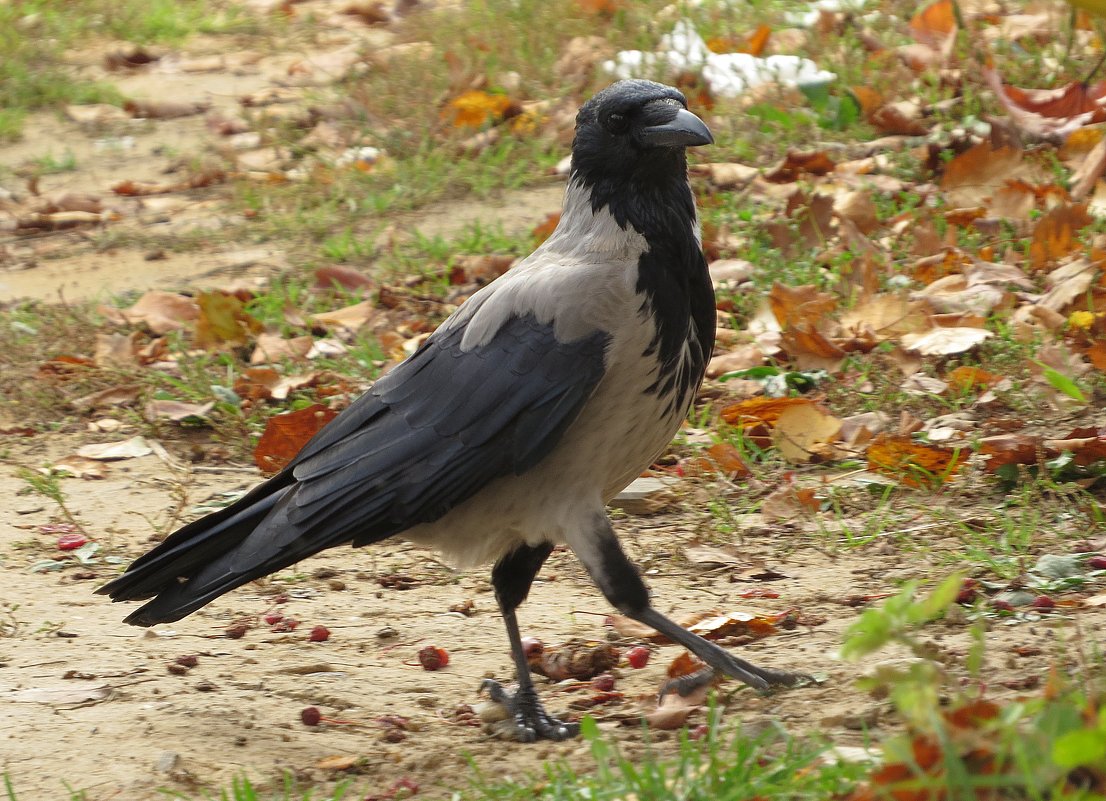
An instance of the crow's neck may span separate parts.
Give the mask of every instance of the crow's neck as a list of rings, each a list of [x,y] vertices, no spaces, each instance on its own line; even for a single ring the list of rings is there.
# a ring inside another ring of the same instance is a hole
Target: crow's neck
[[[644,239],[647,247],[637,255],[638,267],[637,289],[644,297],[642,311],[653,318],[657,332],[645,355],[658,359],[660,367],[657,380],[650,390],[668,398],[673,408],[686,409],[703,376],[713,348],[716,322],[714,294],[702,249],[694,198],[686,175],[686,163],[682,151],[666,153],[664,158],[616,176],[585,169],[573,173],[566,199],[566,215],[572,205],[585,205],[596,225],[612,225],[625,234],[635,233]]]

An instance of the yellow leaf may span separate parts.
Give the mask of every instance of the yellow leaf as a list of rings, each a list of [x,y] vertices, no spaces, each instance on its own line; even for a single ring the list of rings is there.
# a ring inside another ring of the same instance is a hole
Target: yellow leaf
[[[1106,17],[1106,0],[1065,0],[1071,5],[1096,15]]]

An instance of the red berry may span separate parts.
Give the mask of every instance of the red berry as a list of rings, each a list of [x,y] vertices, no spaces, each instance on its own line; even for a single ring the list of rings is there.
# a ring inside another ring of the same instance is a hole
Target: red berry
[[[76,533],[69,533],[59,537],[57,541],[57,549],[64,551],[68,551],[78,549],[89,542],[88,538],[82,534]]]
[[[330,634],[329,630],[325,626],[317,625],[311,629],[309,636],[309,641],[314,642],[320,642],[325,641],[329,638]]]
[[[1091,557],[1087,561],[1087,565],[1092,569],[1099,570],[1106,569],[1106,555],[1096,555]]]
[[[282,633],[292,632],[299,624],[299,621],[294,618],[288,617],[284,617],[270,628],[273,632]]]
[[[302,723],[307,726],[316,726],[320,723],[322,716],[318,708],[311,706],[303,709],[300,714]]]
[[[603,673],[594,677],[591,682],[592,688],[599,692],[609,692],[613,691],[615,684],[615,679],[613,675],[609,673]]]
[[[449,664],[449,658],[448,654],[444,649],[434,646],[427,646],[418,651],[418,660],[424,669],[430,671],[435,671],[441,669]]]
[[[540,639],[533,637],[526,637],[521,640],[523,651],[528,661],[538,658],[544,653],[544,645]]]
[[[1011,612],[1015,612],[1013,605],[1004,600],[995,599],[991,601],[991,606],[995,609],[1000,611]]]
[[[964,587],[958,592],[956,599],[956,603],[963,605],[970,605],[977,599],[977,590],[973,587]]]
[[[648,663],[651,653],[650,649],[644,646],[635,646],[628,651],[626,655],[627,660],[630,666],[635,669],[640,669],[645,667]]]
[[[274,625],[282,620],[284,616],[278,612],[272,612],[265,615],[263,619],[266,624],[271,626]]]
[[[1046,595],[1039,595],[1032,601],[1032,607],[1038,610],[1046,611],[1053,609],[1056,605],[1055,601]]]
[[[225,629],[225,636],[232,639],[238,639],[243,637],[246,633],[249,627],[246,623],[236,623],[229,626]]]

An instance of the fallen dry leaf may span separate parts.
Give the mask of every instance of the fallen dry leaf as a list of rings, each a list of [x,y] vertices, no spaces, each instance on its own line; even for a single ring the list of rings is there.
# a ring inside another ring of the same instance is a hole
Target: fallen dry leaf
[[[91,459],[106,461],[118,460],[142,457],[150,454],[154,451],[142,436],[136,436],[127,440],[110,443],[96,444],[91,444],[80,447],[76,452],[78,456]]]
[[[242,301],[233,295],[220,292],[201,292],[196,299],[200,312],[195,324],[194,341],[197,346],[205,348],[216,348],[226,345],[236,346],[246,344],[252,336],[263,330],[262,324],[245,311]]]
[[[901,343],[904,348],[922,355],[950,355],[965,352],[975,347],[993,335],[990,330],[968,327],[935,327],[923,333],[912,333],[902,336]]]
[[[839,436],[842,421],[814,403],[807,405],[796,405],[783,410],[776,420],[772,433],[773,443],[783,457],[790,463],[801,464],[815,460],[830,459],[834,457],[833,449],[828,445]]]
[[[882,434],[872,442],[867,451],[868,470],[890,475],[913,487],[931,487],[949,480],[958,470],[967,457],[967,453],[958,449],[945,448],[916,442],[909,436]]]
[[[279,472],[303,447],[309,440],[331,420],[337,416],[337,412],[321,404],[315,404],[309,407],[293,412],[277,415],[269,419],[265,429],[254,450],[254,461],[262,471],[268,474]]]
[[[154,421],[160,419],[165,419],[174,422],[179,422],[189,419],[203,419],[215,407],[213,401],[202,404],[184,402],[173,400],[150,400],[144,408],[144,414],[147,420]]]
[[[1088,214],[1086,204],[1072,204],[1056,207],[1041,217],[1034,229],[1029,249],[1031,266],[1039,270],[1044,269],[1057,260],[1069,254],[1079,246],[1076,237],[1077,231],[1093,222],[1093,218]]]
[[[117,309],[113,307],[102,306],[98,309],[109,321],[122,325],[142,324],[155,334],[163,334],[184,328],[199,318],[200,309],[195,299],[179,294],[161,291],[149,291],[142,295],[136,303],[127,309]]]

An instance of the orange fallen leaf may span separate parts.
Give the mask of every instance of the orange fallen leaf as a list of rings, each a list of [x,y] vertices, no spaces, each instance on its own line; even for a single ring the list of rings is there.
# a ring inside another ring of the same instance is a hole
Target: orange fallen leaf
[[[521,108],[505,95],[489,93],[481,90],[469,90],[456,97],[448,103],[443,115],[454,127],[478,129],[490,124],[495,124],[516,114]]]
[[[789,407],[813,405],[813,401],[806,398],[772,398],[758,397],[741,401],[723,408],[721,412],[722,418],[731,425],[740,426],[751,428],[759,425],[774,426],[780,415]]]
[[[990,457],[985,464],[985,472],[994,473],[1008,464],[1036,464],[1044,455],[1041,437],[1022,433],[1011,433],[985,437],[980,442],[979,453]]]
[[[531,232],[536,244],[542,243],[553,233],[560,221],[561,216],[561,212],[551,212],[537,225],[533,228]]]
[[[1036,270],[1047,269],[1050,264],[1081,246],[1076,236],[1077,231],[1093,222],[1093,218],[1087,213],[1087,204],[1070,204],[1056,207],[1041,217],[1034,229],[1030,246],[1030,263]]]
[[[964,393],[976,388],[993,386],[1001,381],[1002,377],[977,367],[971,366],[959,366],[948,373],[945,377],[946,381],[954,391]]]
[[[838,300],[833,294],[821,291],[812,285],[791,286],[776,282],[769,293],[769,303],[772,313],[783,329],[802,323],[817,324],[836,309]]]
[[[246,312],[241,301],[236,296],[220,292],[202,292],[195,299],[201,311],[195,325],[194,341],[198,347],[211,348],[226,345],[242,345],[249,341],[251,336],[263,330],[263,325],[255,318]]]
[[[787,461],[796,464],[801,464],[816,460],[833,458],[834,454],[828,443],[835,441],[841,430],[842,421],[815,404],[801,406],[793,406],[783,411],[777,419],[773,431],[773,442],[780,453]]]
[[[315,404],[307,408],[270,418],[262,435],[254,451],[254,461],[262,471],[269,474],[278,472],[295,457],[307,442],[332,419],[337,416],[337,412],[321,404]]]
[[[945,448],[913,441],[909,436],[880,434],[870,445],[867,452],[868,470],[894,476],[907,486],[920,487],[931,487],[949,480],[958,470],[967,457],[966,453],[958,449]]]
[[[808,175],[821,176],[833,171],[836,165],[826,152],[822,151],[803,152],[799,151],[789,151],[782,163],[764,175],[765,180],[775,183],[790,183],[798,180],[801,175]]]
[[[910,32],[914,39],[920,43],[934,47],[938,47],[957,31],[956,14],[953,0],[937,0],[917,11],[911,19],[909,24]]]

